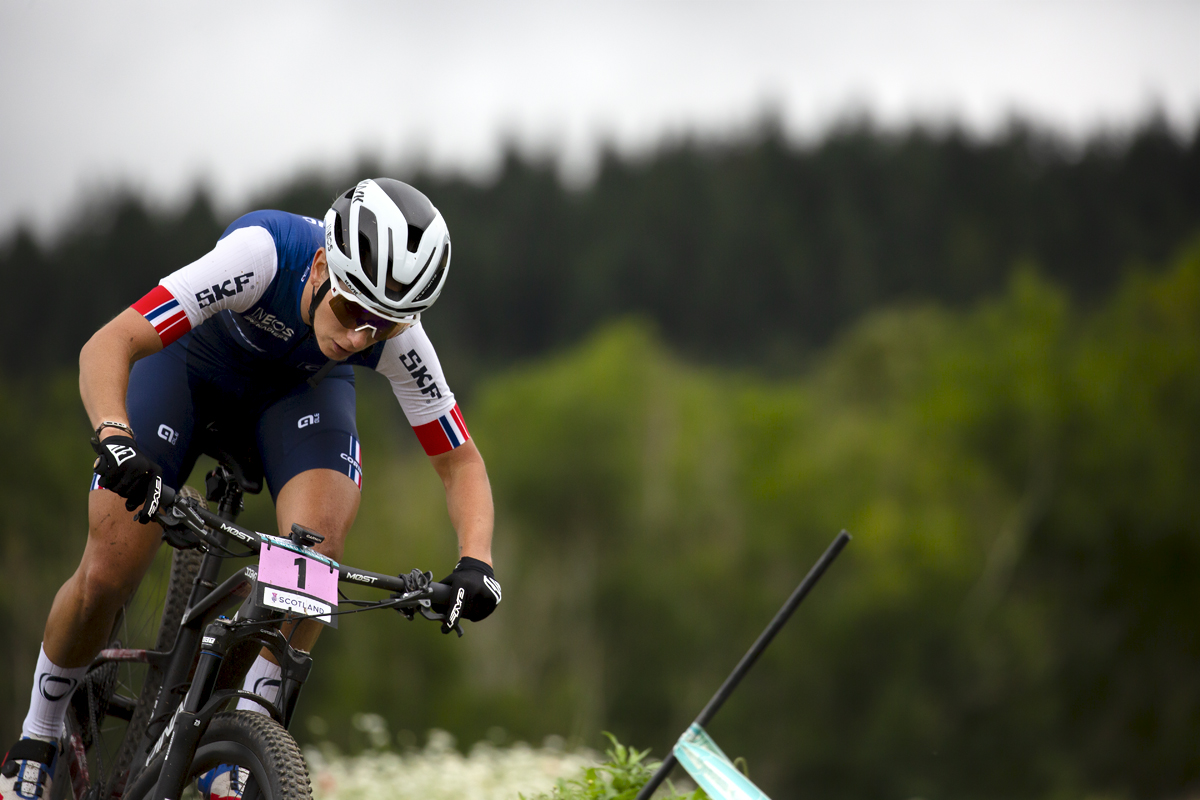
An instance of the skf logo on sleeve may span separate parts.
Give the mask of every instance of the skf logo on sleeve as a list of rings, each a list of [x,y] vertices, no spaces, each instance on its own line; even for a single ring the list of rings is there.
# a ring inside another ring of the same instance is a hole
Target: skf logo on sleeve
[[[415,349],[400,356],[401,363],[416,382],[418,389],[430,400],[442,397],[438,384],[431,376],[428,369]]]
[[[196,293],[195,297],[201,309],[220,301],[240,294],[254,276],[254,273],[244,273]]]

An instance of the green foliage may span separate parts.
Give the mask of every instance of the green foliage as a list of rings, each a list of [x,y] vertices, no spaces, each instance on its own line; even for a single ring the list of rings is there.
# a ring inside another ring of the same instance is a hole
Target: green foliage
[[[872,315],[836,343],[803,382],[775,384],[727,370],[687,367],[665,354],[645,325],[615,325],[573,353],[491,382],[476,406],[474,428],[489,461],[508,544],[506,609],[487,629],[501,659],[524,665],[499,679],[519,695],[537,697],[539,713],[580,736],[594,723],[646,741],[671,741],[694,715],[837,529],[849,527],[857,541],[715,723],[719,737],[762,762],[756,780],[770,793],[989,797],[1063,792],[1166,792],[1200,777],[1200,764],[1185,748],[1200,732],[1186,673],[1199,665],[1187,610],[1196,604],[1188,574],[1200,552],[1192,487],[1200,478],[1200,398],[1194,370],[1200,260],[1195,251],[1164,278],[1133,278],[1106,308],[1085,314],[1029,267],[1015,273],[1005,295],[966,314],[912,306]]]
[[[586,768],[582,776],[574,779],[560,779],[551,793],[537,795],[527,800],[633,800],[654,774],[661,764],[645,760],[650,750],[639,751],[621,744],[613,734],[604,732],[611,744],[606,753],[607,760],[600,765]],[[655,797],[659,800],[708,800],[708,796],[701,788],[687,794],[678,794],[671,785],[667,784],[667,789],[656,792]]]

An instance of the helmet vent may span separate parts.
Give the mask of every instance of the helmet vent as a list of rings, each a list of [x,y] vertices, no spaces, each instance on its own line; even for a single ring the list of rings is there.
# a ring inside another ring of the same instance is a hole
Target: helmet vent
[[[416,254],[421,238],[423,234],[423,230],[411,224],[408,227],[408,233],[407,248],[408,252]]]
[[[371,250],[371,242],[369,238],[360,231],[359,236],[359,249],[360,263],[363,271],[373,283],[376,277],[376,267]]]
[[[448,264],[450,251],[450,243],[447,241],[443,249],[442,256],[434,273],[422,291],[411,301],[415,303],[424,301],[438,288]]]
[[[335,245],[338,249],[345,257],[350,258],[349,248],[345,240],[345,228],[348,227],[348,221],[346,216],[340,213],[335,216],[334,232],[334,239]]]
[[[378,271],[378,257],[379,253],[376,240],[378,233],[378,224],[376,215],[367,208],[360,208],[359,213],[358,236],[359,259],[362,269],[368,280],[372,285],[378,283],[377,275]]]
[[[392,274],[394,258],[394,237],[392,228],[389,227],[388,232],[388,248],[385,278],[390,278]]]

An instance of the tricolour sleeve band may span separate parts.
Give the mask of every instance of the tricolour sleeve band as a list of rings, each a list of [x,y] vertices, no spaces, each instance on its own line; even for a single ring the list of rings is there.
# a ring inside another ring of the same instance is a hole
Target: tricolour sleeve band
[[[146,318],[152,325],[162,341],[164,347],[169,345],[191,329],[185,310],[166,287],[159,284],[131,307]]]
[[[465,422],[456,403],[448,412],[431,422],[413,427],[415,432],[427,455],[433,456],[448,452],[466,443],[470,438]]]

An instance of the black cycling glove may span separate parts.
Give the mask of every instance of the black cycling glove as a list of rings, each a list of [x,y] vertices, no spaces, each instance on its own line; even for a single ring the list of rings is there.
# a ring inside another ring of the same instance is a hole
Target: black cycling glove
[[[460,617],[475,622],[482,620],[492,613],[501,600],[501,586],[495,578],[493,568],[485,562],[469,557],[462,557],[451,574],[440,582],[451,586],[454,591],[448,610],[449,618],[443,625],[442,631],[448,634]]]
[[[126,509],[130,511],[143,506],[135,518],[143,524],[150,522],[158,509],[162,488],[162,471],[160,466],[138,449],[134,438],[123,435],[113,435],[101,441],[93,440],[92,445],[99,457],[94,465],[94,471],[100,478],[99,485],[126,499]]]

